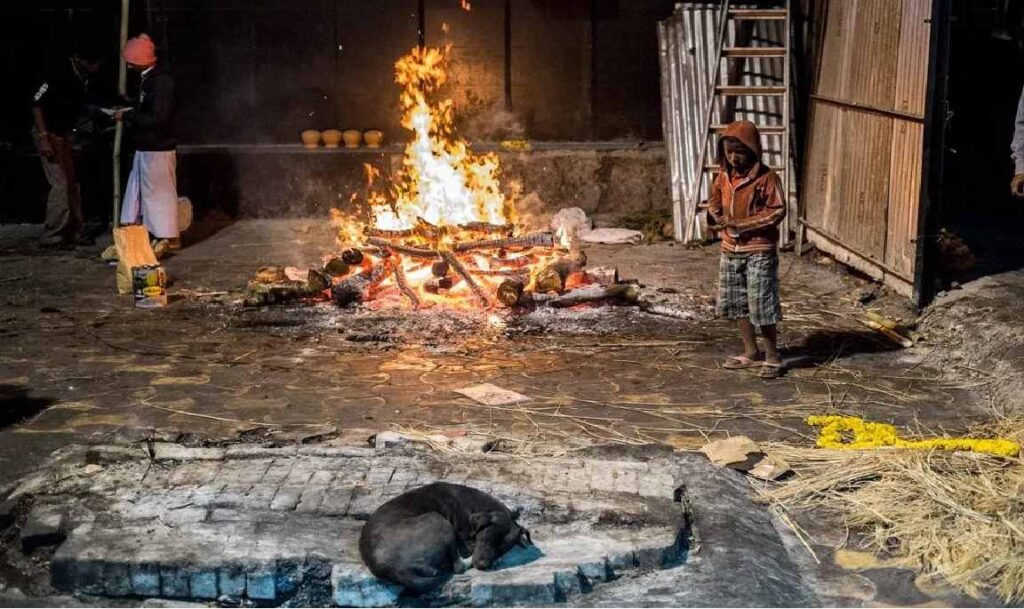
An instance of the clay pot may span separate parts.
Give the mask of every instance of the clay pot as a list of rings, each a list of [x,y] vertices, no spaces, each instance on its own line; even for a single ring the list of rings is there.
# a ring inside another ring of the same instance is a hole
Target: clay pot
[[[320,142],[321,134],[318,130],[306,130],[301,133],[302,144],[307,148],[317,148]]]
[[[324,144],[326,148],[338,148],[343,138],[343,135],[341,131],[334,129],[323,130],[321,134]]]
[[[351,129],[343,131],[342,135],[346,148],[358,148],[362,138],[362,134],[359,130]]]
[[[369,148],[378,148],[382,142],[383,136],[382,131],[374,129],[367,130],[362,133],[363,139]]]

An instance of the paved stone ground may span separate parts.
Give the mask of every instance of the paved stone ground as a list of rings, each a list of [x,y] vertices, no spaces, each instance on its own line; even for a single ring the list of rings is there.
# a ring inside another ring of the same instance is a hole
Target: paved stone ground
[[[167,263],[178,299],[165,309],[144,311],[113,295],[114,273],[85,250],[57,254],[30,249],[29,233],[0,238],[0,340],[0,394],[11,406],[6,422],[19,423],[0,430],[0,478],[18,475],[25,453],[43,455],[71,440],[93,442],[140,438],[152,430],[232,439],[261,427],[265,433],[373,431],[395,425],[428,430],[440,427],[467,427],[533,445],[550,441],[569,448],[596,442],[673,442],[696,448],[708,437],[743,432],[756,438],[807,442],[804,415],[838,411],[906,424],[922,421],[932,428],[960,429],[989,413],[976,407],[972,391],[983,389],[985,378],[964,386],[963,375],[944,367],[940,349],[896,350],[853,319],[864,311],[853,304],[853,294],[867,285],[828,267],[785,255],[781,269],[785,314],[782,337],[791,371],[780,381],[766,382],[749,373],[723,371],[718,364],[738,347],[735,329],[710,317],[718,253],[713,248],[692,250],[666,245],[587,248],[594,264],[617,264],[622,275],[678,293],[662,295],[697,315],[691,322],[650,316],[631,309],[599,309],[507,319],[503,327],[489,323],[487,316],[454,313],[413,315],[392,311],[339,311],[329,304],[244,310],[230,304],[253,271],[264,263],[311,264],[332,247],[324,221],[256,221],[236,223],[190,246]],[[519,410],[486,408],[453,393],[453,389],[488,381],[534,398]],[[908,319],[912,314],[882,299],[882,313]]]
[[[17,479],[56,448],[72,444],[129,444],[147,438],[181,440],[196,445],[258,440],[272,447],[331,439],[362,443],[372,432],[391,428],[483,434],[516,455],[557,455],[589,444],[662,442],[693,449],[708,439],[736,433],[805,445],[812,439],[801,418],[833,411],[952,433],[989,416],[988,394],[999,378],[949,364],[947,347],[930,335],[912,350],[897,350],[855,321],[865,311],[856,301],[873,287],[829,265],[784,254],[780,269],[785,316],[781,335],[790,369],[785,378],[767,383],[750,374],[724,371],[717,364],[738,347],[734,328],[709,316],[714,295],[717,250],[658,246],[587,248],[593,264],[617,264],[622,275],[671,292],[660,296],[696,314],[690,321],[648,316],[633,309],[596,309],[491,320],[486,315],[440,314],[410,316],[396,311],[339,311],[329,305],[243,310],[232,304],[248,277],[262,264],[310,265],[332,247],[325,221],[245,221],[223,227],[202,222],[184,251],[167,262],[176,300],[163,310],[140,311],[113,295],[114,271],[96,260],[98,248],[61,252],[33,249],[34,228],[0,230],[0,484]],[[898,590],[915,586],[912,574],[882,569],[848,569],[832,556],[845,541],[823,533],[819,556],[830,569],[806,566],[804,572],[837,585],[818,596],[843,604],[916,601]],[[452,392],[482,381],[530,395],[531,401],[514,408],[486,408]],[[883,293],[869,306],[890,317],[912,322],[915,313]],[[0,568],[0,587],[16,585],[21,575]],[[649,573],[651,589],[674,588]],[[950,599],[949,594],[924,592],[924,598]]]
[[[429,603],[483,606],[545,605],[579,598],[582,603],[595,591],[627,581],[644,572],[667,568],[676,582],[687,582],[689,553],[722,572],[743,564],[760,581],[759,602],[772,605],[809,605],[815,601],[764,511],[752,504],[742,479],[730,472],[713,468],[700,455],[678,455],[656,450],[624,455],[609,451],[567,458],[520,459],[502,455],[448,456],[426,452],[319,446],[190,448],[175,444],[157,443],[139,446],[70,447],[19,484],[9,495],[23,507],[19,524],[22,538],[40,533],[29,524],[58,518],[50,527],[68,534],[50,560],[53,586],[66,592],[113,597],[150,597],[233,600],[343,606],[388,606],[404,602],[397,587],[380,584],[361,564],[355,542],[362,522],[381,503],[409,488],[440,479],[475,486],[522,510],[521,522],[530,528],[537,548],[510,552],[493,570],[456,575]],[[728,585],[719,585],[716,593],[705,589],[703,597],[720,603],[732,596]],[[684,585],[672,600],[687,599]]]

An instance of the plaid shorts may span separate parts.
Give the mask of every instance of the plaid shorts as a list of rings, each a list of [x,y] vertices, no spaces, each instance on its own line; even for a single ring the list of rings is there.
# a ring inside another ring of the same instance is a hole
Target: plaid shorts
[[[778,256],[776,252],[765,252],[738,256],[723,254],[720,259],[719,282],[717,305],[717,316],[729,319],[738,319],[749,318],[752,324],[759,326],[773,325],[782,320],[782,315],[779,297],[778,270]]]

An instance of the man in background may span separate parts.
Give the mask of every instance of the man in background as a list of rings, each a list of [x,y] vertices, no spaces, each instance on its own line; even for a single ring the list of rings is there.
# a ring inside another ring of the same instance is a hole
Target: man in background
[[[122,205],[120,223],[125,224],[143,223],[153,238],[153,248],[158,258],[180,247],[176,177],[176,138],[174,130],[175,102],[174,81],[170,74],[158,64],[153,41],[145,33],[129,40],[124,48],[123,57],[129,69],[142,73],[138,99],[131,109],[120,111],[114,115],[115,119],[124,121],[130,142],[135,151]]]
[[[93,241],[84,235],[81,193],[73,156],[71,134],[83,111],[90,79],[98,70],[99,63],[85,51],[76,51],[46,65],[35,82],[31,100],[33,120],[32,135],[49,188],[41,245],[48,247],[91,245]]]
[[[1014,164],[1014,176],[1011,182],[1011,191],[1012,195],[1018,198],[1024,198],[1024,91],[1023,91],[1019,102],[1016,116],[1015,125],[1011,147],[1011,154]]]

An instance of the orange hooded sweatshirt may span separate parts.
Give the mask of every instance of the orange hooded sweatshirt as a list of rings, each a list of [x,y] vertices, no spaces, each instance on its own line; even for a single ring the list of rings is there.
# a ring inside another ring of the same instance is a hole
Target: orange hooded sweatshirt
[[[714,222],[728,226],[721,232],[723,253],[743,254],[775,251],[779,236],[778,225],[785,216],[786,208],[780,179],[775,172],[759,162],[762,152],[759,132],[754,124],[748,121],[737,121],[728,125],[718,142],[718,156],[721,166],[727,170],[718,173],[713,183],[708,210]],[[726,162],[722,140],[727,137],[736,138],[753,152],[757,160],[746,175],[738,175]]]

